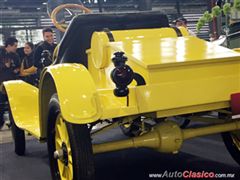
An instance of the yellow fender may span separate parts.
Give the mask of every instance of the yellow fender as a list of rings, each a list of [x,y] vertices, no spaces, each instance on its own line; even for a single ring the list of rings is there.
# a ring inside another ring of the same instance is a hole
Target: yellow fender
[[[40,137],[39,124],[39,112],[38,93],[38,89],[35,87],[27,83],[20,80],[14,80],[12,81],[7,81],[3,83],[3,91],[7,94],[10,107],[15,124],[20,128],[28,131],[32,134],[38,138]]]
[[[42,127],[47,125],[45,123],[47,119],[48,105],[50,99],[53,94],[57,93],[59,101],[61,113],[62,116],[66,121],[77,124],[84,124],[93,122],[99,119],[100,115],[100,107],[96,89],[93,79],[88,71],[83,65],[79,64],[57,64],[59,65],[50,66],[43,71],[41,78],[41,83],[39,87],[40,93],[40,118],[42,121]]]

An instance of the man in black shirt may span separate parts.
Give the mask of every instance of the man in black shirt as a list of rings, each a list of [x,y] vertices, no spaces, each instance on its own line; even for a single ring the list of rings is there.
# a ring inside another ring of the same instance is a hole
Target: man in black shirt
[[[42,56],[44,52],[48,51],[51,60],[53,53],[56,46],[56,44],[54,42],[53,34],[53,30],[50,28],[46,28],[42,30],[43,36],[44,41],[39,43],[36,48],[35,50],[34,57],[34,64],[33,66],[29,68],[24,70],[24,73],[31,74],[37,73],[37,71],[40,72],[45,66],[43,61],[42,63],[43,58]]]
[[[20,69],[20,59],[16,52],[18,44],[17,38],[11,37],[5,41],[5,47],[1,48],[0,49],[0,84],[1,86],[2,82],[10,80],[14,80],[18,78],[18,74]],[[0,91],[0,130],[4,124],[4,118],[3,120],[4,110],[5,104],[7,100],[6,96]]]

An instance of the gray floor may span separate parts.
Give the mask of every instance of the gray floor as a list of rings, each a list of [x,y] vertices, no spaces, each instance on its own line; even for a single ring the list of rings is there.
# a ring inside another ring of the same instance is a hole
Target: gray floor
[[[96,155],[95,159],[97,180],[130,180],[135,179],[142,180],[149,179],[149,173],[164,173],[166,170],[170,172],[179,171],[183,172],[184,170],[201,171],[205,171],[217,173],[235,173],[235,179],[240,179],[240,168],[230,156],[221,140],[220,135],[215,135],[213,136],[203,137],[192,140],[186,141],[183,146],[180,153],[175,155],[158,153],[152,150],[142,148],[140,149],[131,149],[120,151]],[[0,145],[0,180],[51,180],[48,165],[48,161],[46,148],[46,144],[41,144],[37,141],[31,139],[27,141],[27,152],[25,157],[19,157],[14,154],[13,149],[13,144],[10,142],[6,142]],[[104,139],[113,139],[123,137],[118,128],[109,132],[103,136],[95,139],[97,141]]]

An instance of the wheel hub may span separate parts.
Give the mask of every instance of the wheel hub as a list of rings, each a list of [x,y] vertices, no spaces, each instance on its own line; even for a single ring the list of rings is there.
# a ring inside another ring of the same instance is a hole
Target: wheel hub
[[[66,167],[68,164],[68,153],[66,144],[63,142],[61,148],[61,149],[55,151],[54,154],[54,158],[57,159],[61,160],[64,164]]]

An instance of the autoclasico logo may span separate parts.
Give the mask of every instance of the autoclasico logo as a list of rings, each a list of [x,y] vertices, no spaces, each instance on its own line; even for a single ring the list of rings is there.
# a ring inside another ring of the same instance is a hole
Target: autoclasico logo
[[[186,178],[215,178],[215,173],[213,172],[206,172],[204,171],[200,172],[188,171],[184,171],[182,174],[183,177]]]
[[[164,173],[156,174],[149,174],[149,178],[181,178],[188,179],[201,178],[205,178],[209,179],[210,178],[222,178],[226,177],[233,178],[235,174],[229,174],[231,175],[225,174],[217,174],[213,172],[203,171],[196,171],[186,170],[182,172],[178,171],[170,172],[166,170]]]

